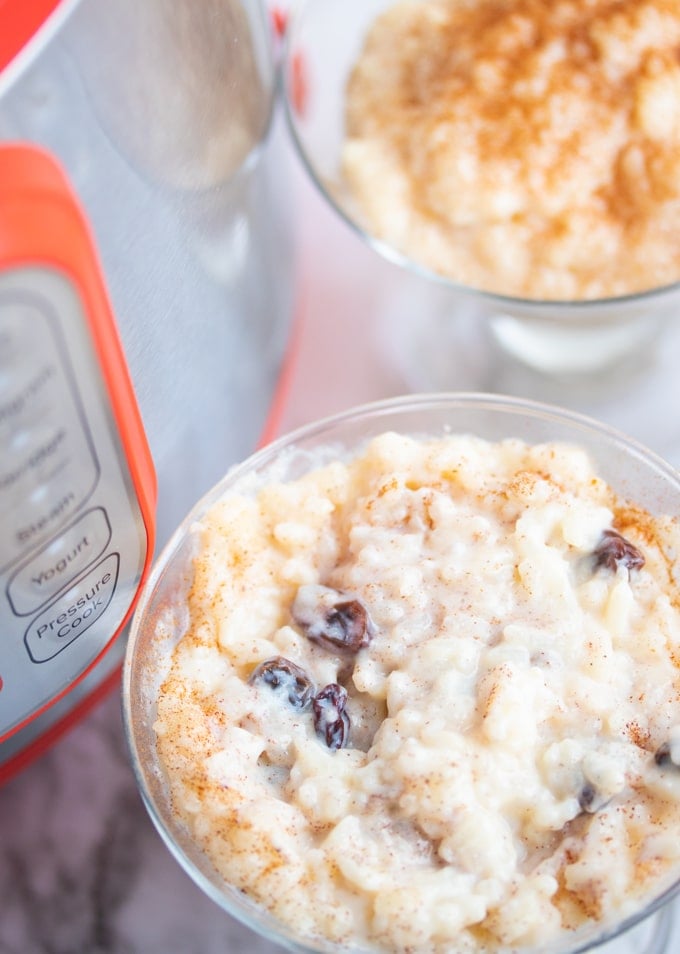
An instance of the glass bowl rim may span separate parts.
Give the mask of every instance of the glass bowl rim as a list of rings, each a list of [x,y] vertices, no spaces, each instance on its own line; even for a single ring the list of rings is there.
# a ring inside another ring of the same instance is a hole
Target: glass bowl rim
[[[341,950],[351,950],[353,954],[370,954],[369,950],[340,948],[331,944],[311,947],[259,905],[239,896],[229,884],[224,890],[189,858],[178,843],[174,833],[180,826],[173,826],[164,816],[149,790],[132,709],[133,657],[146,608],[152,603],[156,588],[194,523],[241,478],[271,463],[280,453],[304,440],[319,437],[341,425],[386,417],[392,413],[452,409],[511,413],[575,428],[616,446],[632,459],[637,459],[680,491],[680,472],[657,453],[618,429],[585,414],[555,405],[526,398],[487,392],[452,391],[402,395],[363,403],[325,416],[288,431],[229,468],[220,480],[197,500],[156,557],[132,617],[126,646],[121,685],[121,704],[125,742],[139,793],[154,826],[168,849],[183,870],[206,895],[224,911],[261,936],[298,952],[335,954]],[[561,950],[559,954],[585,954],[618,937],[659,911],[680,892],[680,875],[645,905],[622,920],[607,926],[576,947]],[[461,426],[451,433],[466,433]],[[528,954],[538,954],[538,950],[528,949]],[[427,434],[426,425],[421,432]]]

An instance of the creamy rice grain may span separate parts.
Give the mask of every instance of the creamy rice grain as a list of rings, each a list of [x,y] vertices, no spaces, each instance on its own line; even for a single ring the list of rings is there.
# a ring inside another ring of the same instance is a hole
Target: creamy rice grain
[[[561,444],[492,443],[466,435],[423,440],[387,432],[346,460],[319,466],[297,479],[223,497],[201,521],[188,631],[179,642],[158,700],[157,741],[175,812],[220,874],[303,936],[390,952],[509,952],[528,946],[553,950],[579,928],[628,916],[680,871],[680,616],[672,560],[680,542],[676,520],[651,516],[618,496],[596,475],[584,451]]]
[[[350,78],[347,93],[347,136],[343,159],[344,175],[368,228],[419,263],[460,282],[485,289],[530,298],[582,300],[624,294],[680,280],[680,6],[673,0],[473,0],[406,0],[376,19]]]

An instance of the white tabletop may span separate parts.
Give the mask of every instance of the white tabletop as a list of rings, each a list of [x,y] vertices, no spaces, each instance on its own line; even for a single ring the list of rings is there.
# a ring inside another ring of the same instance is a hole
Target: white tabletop
[[[0,789],[0,954],[219,954],[275,951],[274,947],[235,922],[200,894],[169,854],[148,819],[137,794],[122,735],[118,695],[116,691],[47,753]],[[287,150],[282,157],[282,171],[288,168],[300,243],[299,274],[300,301],[297,349],[279,427],[282,431],[350,405],[400,393],[418,385],[417,376],[424,369],[412,366],[408,323],[399,307],[394,312],[394,266],[382,261],[325,207]],[[572,393],[572,403],[620,426],[680,463],[680,418],[676,413],[680,380],[674,369],[674,328],[666,343],[658,349],[653,370],[635,388],[630,382],[616,400],[601,398],[589,404],[581,391]],[[501,381],[476,342],[465,360],[459,357],[446,366],[446,387],[486,389]],[[632,937],[607,947],[607,954],[641,954],[640,944]],[[680,950],[680,933],[668,949]]]

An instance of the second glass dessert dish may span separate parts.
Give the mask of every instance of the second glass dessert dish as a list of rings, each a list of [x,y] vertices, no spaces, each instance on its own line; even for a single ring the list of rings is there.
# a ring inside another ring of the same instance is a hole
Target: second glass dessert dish
[[[575,3],[567,8],[518,0],[500,6],[493,0],[464,4],[451,0],[302,0],[294,5],[287,32],[282,81],[289,126],[302,161],[326,200],[365,242],[414,277],[413,321],[434,337],[432,350],[443,347],[431,311],[441,312],[441,324],[466,311],[488,326],[502,352],[544,375],[596,375],[627,362],[635,368],[679,305],[680,251],[676,242],[680,71],[671,52],[680,30],[680,14],[662,22],[650,4],[638,17],[637,4]],[[654,124],[663,99],[667,123]]]
[[[574,954],[588,950],[648,954],[663,952],[671,902],[680,884],[680,703],[677,690],[678,601],[680,478],[673,468],[634,441],[581,415],[531,401],[468,393],[413,396],[367,405],[310,425],[275,442],[229,472],[186,518],[158,560],[133,620],[124,673],[124,716],[133,764],[147,808],[166,844],[196,883],[227,912],[288,949],[299,951]]]

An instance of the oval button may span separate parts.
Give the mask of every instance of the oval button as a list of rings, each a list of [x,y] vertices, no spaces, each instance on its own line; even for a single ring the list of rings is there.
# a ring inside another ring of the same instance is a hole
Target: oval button
[[[53,539],[37,554],[15,572],[8,582],[7,593],[10,604],[15,615],[31,615],[76,578],[104,552],[111,539],[111,527],[104,508],[95,508],[87,512],[61,534]]]
[[[79,582],[31,623],[24,638],[31,660],[36,663],[46,662],[55,656],[90,628],[105,612],[115,592],[119,567],[119,556],[115,553],[106,558]]]

